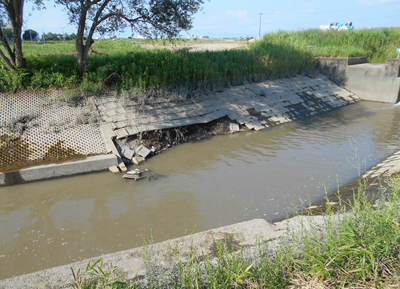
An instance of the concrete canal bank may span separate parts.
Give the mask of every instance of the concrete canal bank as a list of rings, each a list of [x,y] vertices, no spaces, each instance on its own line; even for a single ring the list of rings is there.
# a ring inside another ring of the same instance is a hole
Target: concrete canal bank
[[[291,121],[305,119],[360,100],[357,96],[334,84],[324,76],[318,74],[315,78],[299,77],[237,87],[227,91],[199,97],[188,102],[144,104],[140,105],[113,97],[93,99],[93,102],[86,103],[83,109],[91,108],[91,114],[85,117],[96,117],[96,121],[76,121],[74,117],[61,123],[70,134],[89,126],[103,148],[103,153],[112,152],[104,157],[88,157],[86,160],[57,165],[46,165],[33,169],[22,169],[17,172],[10,172],[0,175],[0,182],[8,184],[75,174],[106,169],[110,166],[119,165],[119,170],[124,168],[123,162],[129,165],[134,157],[141,157],[141,141],[147,139],[142,136],[152,131],[166,131],[177,128],[183,135],[194,126],[215,121],[224,127],[224,132],[255,130],[267,128]],[[235,247],[254,246],[257,239],[267,244],[286,234],[287,222],[270,224],[264,220],[257,219],[250,221],[216,229],[192,235],[156,244],[149,247],[154,257],[154,261],[161,266],[168,265],[165,261],[169,255],[171,246],[177,245],[181,250],[183,258],[193,246],[205,253],[212,253],[214,241],[220,242],[235,235]],[[87,263],[96,261],[100,256],[78,262],[0,281],[0,287],[11,288],[68,288],[72,281],[71,266],[75,270],[86,267]],[[144,263],[141,256],[146,248],[142,247],[103,256],[106,265],[114,264],[130,279],[143,276],[145,271]],[[54,124],[55,130],[47,135],[53,135],[41,151],[36,144],[36,154],[43,159],[49,156],[48,152],[54,152],[54,147],[65,153],[71,152],[80,158],[85,156],[81,147],[69,141],[68,135],[61,135],[61,129]],[[13,134],[15,140],[20,140],[24,148],[31,138],[30,129],[44,126],[39,113],[35,118],[36,123],[32,125],[31,121],[17,121],[14,126],[10,125],[1,127],[9,134]],[[397,172],[400,167],[398,153],[366,173],[363,177],[374,178],[383,174],[391,174]],[[146,146],[153,155],[161,149],[148,141]],[[292,227],[297,225],[305,218],[301,217],[289,221]],[[323,217],[314,217],[312,225],[319,225]],[[83,140],[88,141],[88,135],[81,134]],[[179,142],[176,133],[174,141]],[[96,154],[89,151],[87,155]]]
[[[213,92],[187,100],[169,102],[137,103],[127,99],[108,96],[88,99],[76,106],[61,105],[59,101],[60,95],[48,94],[32,96],[27,94],[17,95],[0,95],[1,150],[0,161],[0,186],[61,176],[64,170],[66,175],[102,170],[115,165],[114,161],[106,162],[102,159],[97,166],[87,166],[86,171],[81,163],[77,163],[77,168],[74,172],[72,159],[81,159],[87,156],[107,153],[116,155],[119,170],[126,171],[126,165],[134,163],[136,159],[157,154],[169,146],[190,139],[188,135],[198,134],[199,126],[215,121],[221,125],[220,133],[251,130],[259,130],[271,127],[287,122],[308,118],[360,100],[358,96],[336,85],[325,76],[319,74],[312,78],[301,76],[233,87],[221,92]],[[30,175],[31,169],[18,169],[37,164],[59,162],[67,159],[69,169],[59,169],[60,173],[52,173],[54,167],[46,166],[40,168],[42,173]],[[152,140],[143,136],[152,132],[161,132],[162,140]],[[139,152],[140,147],[147,152]],[[173,130],[171,135],[168,130]]]
[[[398,101],[400,90],[399,59],[388,59],[386,64],[368,64],[366,56],[358,58],[317,58],[318,67],[321,73],[312,78],[301,76],[233,87],[220,92],[210,92],[205,95],[198,95],[190,99],[166,100],[147,99],[140,102],[131,100],[127,97],[115,97],[110,95],[94,96],[83,99],[64,95],[60,92],[48,93],[35,93],[25,92],[15,95],[0,95],[0,186],[9,185],[50,178],[98,171],[113,167],[114,172],[127,172],[126,165],[142,163],[147,157],[158,153],[173,145],[190,140],[197,139],[194,130],[200,131],[202,125],[215,121],[215,125],[219,125],[220,129],[211,133],[198,133],[198,138],[229,132],[263,129],[291,121],[308,118],[363,99],[383,102],[394,103]],[[112,154],[116,156],[117,163],[109,157],[108,162],[104,161],[106,157],[88,160],[89,166],[82,165],[82,161],[74,165],[73,159],[81,160],[91,155]],[[59,163],[68,161],[67,165],[53,173],[53,168],[48,166],[27,170],[23,168],[52,163]],[[67,100],[68,105],[59,101]]]

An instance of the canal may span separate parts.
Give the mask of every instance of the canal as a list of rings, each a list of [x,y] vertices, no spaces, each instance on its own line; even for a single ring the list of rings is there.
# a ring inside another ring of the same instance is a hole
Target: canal
[[[161,176],[157,180],[141,181],[126,180],[117,175],[106,172],[0,188],[0,279],[7,278],[87,258],[140,246],[151,238],[158,241],[261,217],[271,222],[285,217],[288,212],[322,199],[337,190],[338,185],[342,186],[354,180],[357,176],[398,150],[400,137],[400,106],[363,101],[308,120],[293,122],[258,132],[249,132],[219,136],[206,140],[179,145],[147,161],[141,168],[147,168]]]

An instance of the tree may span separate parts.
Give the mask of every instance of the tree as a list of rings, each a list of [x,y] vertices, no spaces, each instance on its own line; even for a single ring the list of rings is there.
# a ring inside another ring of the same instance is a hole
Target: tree
[[[12,31],[7,29],[8,30],[3,30],[4,38],[5,36],[6,40],[12,40],[13,36],[13,35]]]
[[[12,34],[14,42],[14,52],[8,43],[1,28],[0,31],[0,39],[6,51],[5,55],[1,49],[0,52],[0,56],[8,67],[11,69],[15,69],[19,67],[26,68],[26,61],[23,57],[22,46],[21,32],[23,21],[23,12],[24,0],[0,0],[0,25],[4,25],[6,22],[6,18],[7,18],[12,27]],[[33,0],[36,6],[39,10],[42,6],[42,0]]]
[[[28,29],[28,30],[25,31],[22,37],[25,40],[34,40],[38,34],[36,31]]]
[[[200,5],[204,3],[204,0],[56,0],[57,4],[64,5],[69,15],[70,23],[76,25],[78,29],[76,39],[76,49],[80,76],[82,76],[87,66],[87,56],[93,41],[93,35],[96,31],[103,35],[107,33],[122,31],[128,26],[141,34],[151,38],[159,36],[163,36],[167,38],[173,38],[177,36],[181,30],[189,30],[192,26],[193,15],[200,10]],[[84,33],[87,39],[84,43]]]

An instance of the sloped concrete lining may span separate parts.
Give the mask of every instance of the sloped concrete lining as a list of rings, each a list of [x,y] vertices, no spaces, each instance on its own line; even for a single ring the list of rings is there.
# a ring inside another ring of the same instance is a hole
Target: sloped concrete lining
[[[0,173],[0,185],[10,185],[27,182],[47,179],[60,177],[105,170],[110,167],[118,165],[117,158],[114,154],[102,155],[89,157],[83,160],[68,162],[57,164],[42,165],[28,168],[15,172]]]
[[[199,255],[212,253],[216,250],[215,242],[230,241],[234,234],[234,246],[238,251],[244,246],[253,246],[260,242],[266,242],[275,240],[284,234],[287,225],[284,221],[278,225],[273,225],[262,219],[253,220],[219,228],[199,233],[154,244],[147,247],[141,247],[89,259],[84,260],[63,266],[56,267],[4,280],[0,280],[0,288],[23,288],[27,289],[58,288],[69,288],[73,280],[71,272],[71,267],[76,273],[79,268],[84,271],[89,262],[92,264],[100,258],[103,258],[105,267],[112,265],[117,267],[119,271],[126,275],[127,279],[131,280],[137,277],[144,276],[145,272],[145,266],[142,257],[146,250],[149,257],[154,265],[163,266],[168,266],[168,260],[173,250],[178,249],[180,260],[184,262],[187,258],[191,250],[196,250]]]
[[[399,65],[400,59],[387,59],[386,64],[376,64],[366,63],[367,57],[353,58],[325,58],[321,57],[317,58],[319,70],[325,75],[338,84],[365,100],[393,103],[397,103],[399,100],[400,86],[400,72]]]

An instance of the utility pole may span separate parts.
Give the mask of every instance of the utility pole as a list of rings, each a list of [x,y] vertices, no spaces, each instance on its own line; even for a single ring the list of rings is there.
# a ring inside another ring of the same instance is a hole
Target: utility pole
[[[261,35],[261,19],[262,13],[260,13],[260,17],[259,30],[259,34],[258,36],[260,39]]]
[[[30,40],[32,43],[32,39],[31,30],[29,30],[30,34]]]
[[[63,40],[63,44],[65,41],[64,28],[66,27],[62,27],[62,31],[63,35],[62,34]]]

